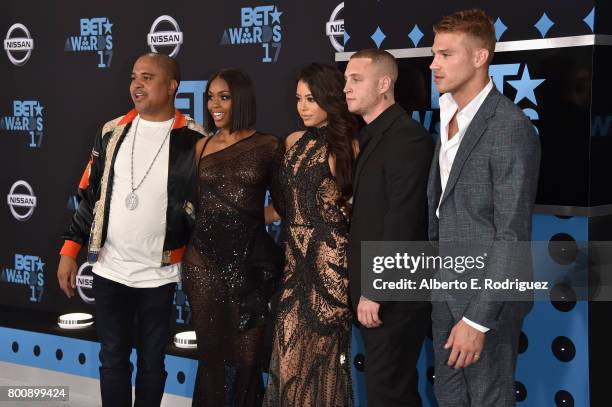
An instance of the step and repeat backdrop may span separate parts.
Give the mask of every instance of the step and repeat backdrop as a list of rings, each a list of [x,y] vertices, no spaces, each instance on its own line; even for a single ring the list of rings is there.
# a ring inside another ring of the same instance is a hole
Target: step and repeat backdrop
[[[77,295],[69,301],[59,290],[56,277],[60,237],[77,204],[75,192],[96,133],[105,122],[128,111],[132,107],[128,89],[132,64],[138,55],[151,51],[169,54],[181,64],[183,78],[176,99],[176,107],[203,123],[203,93],[209,74],[222,67],[238,67],[252,75],[258,96],[257,129],[282,137],[299,127],[295,106],[295,76],[299,68],[312,61],[335,63],[343,69],[352,51],[376,47],[390,50],[399,59],[400,77],[396,87],[398,102],[436,138],[439,131],[438,94],[433,86],[429,69],[433,39],[432,25],[446,13],[472,7],[483,8],[495,21],[498,49],[490,71],[495,86],[518,105],[531,120],[542,142],[542,164],[533,234],[535,240],[567,243],[562,253],[551,251],[536,253],[534,269],[559,270],[559,284],[566,284],[568,275],[585,264],[583,242],[612,239],[612,183],[609,176],[612,116],[609,100],[611,61],[612,12],[610,2],[593,0],[555,1],[540,0],[490,1],[443,0],[436,2],[356,0],[342,2],[318,0],[303,2],[275,1],[188,2],[133,1],[128,3],[39,2],[6,1],[0,19],[4,55],[0,55],[0,192],[3,201],[0,205],[0,305],[54,313],[92,311],[91,268],[81,257]],[[517,401],[527,406],[586,406],[608,396],[604,377],[594,373],[612,356],[603,339],[602,320],[611,312],[607,303],[578,302],[571,292],[560,301],[539,302],[524,324],[517,373]],[[435,376],[429,340],[419,363],[425,405],[436,406],[431,387]],[[365,406],[362,371],[366,361],[358,334],[354,336],[352,353],[356,400]],[[179,285],[175,297],[175,329],[190,327],[190,302]],[[183,386],[193,382],[183,374]],[[191,388],[176,391],[187,396]]]
[[[58,312],[90,309],[91,268],[81,260],[78,297],[69,301],[59,290],[55,275],[61,243],[59,236],[67,226],[76,205],[76,188],[89,156],[94,137],[104,123],[128,111],[132,106],[128,88],[132,66],[137,56],[150,51],[172,55],[182,66],[182,79],[176,99],[176,107],[202,124],[204,117],[204,91],[209,74],[222,67],[237,67],[247,72],[255,83],[258,100],[257,129],[283,137],[297,129],[299,124],[295,106],[295,76],[302,66],[313,61],[334,63],[335,43],[326,34],[326,26],[337,4],[317,0],[307,3],[295,2],[235,1],[224,3],[179,1],[171,3],[153,1],[86,3],[76,1],[32,3],[14,1],[6,2],[0,20],[4,49],[0,58],[0,149],[2,153],[0,183],[3,198],[0,213],[2,248],[0,252],[0,303]]]

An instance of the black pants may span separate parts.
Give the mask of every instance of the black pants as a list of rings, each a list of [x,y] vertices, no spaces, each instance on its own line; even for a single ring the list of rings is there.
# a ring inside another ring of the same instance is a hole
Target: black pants
[[[368,407],[421,407],[422,403],[418,391],[418,375],[416,367],[424,338],[430,327],[430,307],[425,307],[412,310],[396,310],[385,312],[384,308],[380,315],[384,324],[377,328],[361,328],[366,353],[365,368],[366,394]]]
[[[170,336],[169,327],[175,283],[153,288],[133,288],[104,278],[94,274],[93,291],[95,297],[96,323],[98,335],[101,344],[100,357],[100,384],[103,407],[117,407],[132,406],[131,369],[129,359],[134,338],[138,357],[135,388],[135,406],[160,406],[167,374],[164,363],[166,347]]]

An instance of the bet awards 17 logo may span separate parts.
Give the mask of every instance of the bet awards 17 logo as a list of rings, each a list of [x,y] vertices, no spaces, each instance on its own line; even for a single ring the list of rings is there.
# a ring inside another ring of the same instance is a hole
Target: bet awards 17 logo
[[[111,66],[113,53],[112,28],[113,24],[107,17],[97,17],[93,18],[80,18],[80,30],[79,35],[71,36],[66,39],[64,50],[68,52],[95,52],[98,56],[97,68],[107,68]]]
[[[175,58],[178,54],[183,41],[183,35],[177,22],[174,18],[168,15],[162,15],[155,20],[152,25],[149,33],[147,36],[147,44],[149,45],[151,52],[159,53],[161,48],[165,50],[171,48],[171,50],[168,54],[171,58]],[[162,27],[168,27],[164,31]]]
[[[14,259],[14,266],[3,268],[0,275],[0,280],[9,284],[26,286],[30,287],[29,298],[30,302],[41,302],[43,297],[45,281],[44,272],[44,268],[45,264],[40,257],[31,255],[15,254]]]
[[[280,53],[282,36],[282,30],[280,20],[282,13],[275,4],[255,7],[245,7],[241,8],[241,25],[238,27],[231,27],[224,30],[220,43],[222,45],[244,45],[261,44],[264,54],[261,61],[265,63],[277,62]]]
[[[174,296],[173,304],[176,308],[176,318],[175,320],[177,324],[189,324],[191,320],[191,309],[189,300],[182,286],[181,282],[177,283],[177,284]]]
[[[33,100],[13,100],[13,113],[6,116],[0,117],[0,132],[18,132],[27,134],[29,138],[28,148],[36,148],[40,147],[42,143],[44,126],[43,115],[43,106],[39,101]]]
[[[332,46],[338,52],[344,52],[344,36],[345,38],[344,20],[338,17],[343,10],[344,6],[344,2],[342,2],[334,9],[330,17],[330,19],[326,24],[325,30],[326,34],[329,38]],[[340,37],[342,40],[342,44],[339,40]]]
[[[31,186],[26,181],[20,180],[13,184],[7,196],[7,202],[12,215],[17,221],[26,221],[32,216],[37,205],[37,199]]]
[[[16,23],[9,28],[4,41],[4,48],[11,63],[17,66],[22,66],[26,64],[29,59],[34,48],[34,42],[26,26],[20,23]],[[18,36],[19,31],[22,35]]]

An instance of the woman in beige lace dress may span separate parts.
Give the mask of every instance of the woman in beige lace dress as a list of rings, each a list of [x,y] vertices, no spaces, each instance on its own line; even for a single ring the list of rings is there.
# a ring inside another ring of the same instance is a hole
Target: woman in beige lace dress
[[[286,150],[279,172],[279,179],[283,200],[274,202],[283,222],[283,239],[286,261],[275,325],[275,332],[269,379],[264,402],[265,406],[353,406],[353,393],[350,370],[351,311],[349,305],[347,265],[345,250],[348,234],[348,201],[352,193],[352,171],[356,143],[353,136],[356,128],[355,120],[348,112],[343,92],[344,79],[336,67],[312,63],[300,73],[296,92],[298,112],[307,130],[291,134],[286,141]]]

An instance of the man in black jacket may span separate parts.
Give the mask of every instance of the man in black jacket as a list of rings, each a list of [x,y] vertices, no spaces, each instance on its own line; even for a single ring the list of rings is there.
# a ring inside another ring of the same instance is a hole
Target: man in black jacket
[[[433,152],[433,142],[429,134],[394,101],[394,86],[398,73],[397,63],[392,55],[383,50],[371,49],[357,52],[351,57],[345,72],[346,83],[345,92],[349,111],[362,116],[366,124],[360,135],[360,152],[355,169],[353,203],[348,250],[349,277],[352,303],[360,324],[366,352],[365,374],[368,406],[421,406],[416,366],[423,340],[430,325],[429,304],[425,302],[392,302],[378,303],[361,296],[360,259],[361,241],[427,241],[427,207],[426,190],[428,174]]]
[[[137,59],[133,67],[130,91],[135,109],[106,124],[95,140],[90,160],[79,185],[79,205],[68,230],[62,235],[65,240],[57,273],[60,287],[68,297],[72,297],[76,288],[77,256],[82,245],[88,240],[88,260],[93,263],[96,324],[101,347],[100,385],[103,407],[131,406],[132,395],[130,357],[132,346],[132,330],[136,319],[136,346],[138,357],[136,377],[136,405],[160,406],[167,374],[164,367],[164,353],[169,340],[169,325],[175,286],[180,278],[180,262],[190,230],[190,215],[194,207],[188,200],[195,174],[195,144],[204,132],[190,119],[174,109],[174,99],[180,80],[179,65],[169,57],[159,54],[146,54]]]

